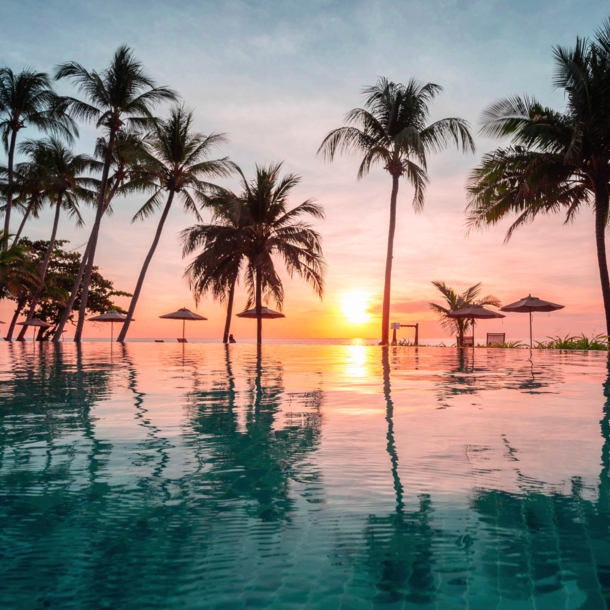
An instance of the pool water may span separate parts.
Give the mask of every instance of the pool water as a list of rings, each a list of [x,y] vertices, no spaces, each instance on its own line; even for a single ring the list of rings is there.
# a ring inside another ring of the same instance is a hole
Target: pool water
[[[491,349],[389,348],[363,346],[264,345],[260,354],[253,345],[136,344],[34,345],[30,343],[0,345],[0,608],[5,609],[231,609],[245,608],[302,609],[604,609],[610,606],[610,388],[607,355]]]

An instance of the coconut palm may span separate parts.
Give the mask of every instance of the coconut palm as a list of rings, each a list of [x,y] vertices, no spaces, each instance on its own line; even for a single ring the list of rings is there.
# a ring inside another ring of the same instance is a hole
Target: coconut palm
[[[456,336],[458,346],[463,344],[464,335],[471,328],[472,324],[471,319],[460,319],[450,318],[448,314],[459,309],[472,305],[491,306],[500,307],[501,303],[498,298],[492,295],[487,295],[483,297],[479,297],[481,290],[481,283],[475,284],[460,294],[443,282],[439,281],[433,281],[432,284],[437,288],[444,298],[446,302],[446,306],[439,305],[435,303],[429,303],[430,307],[438,316],[442,326],[451,336]]]
[[[453,143],[465,152],[474,152],[474,144],[467,121],[459,118],[447,118],[428,124],[429,105],[442,90],[441,86],[431,83],[423,84],[411,78],[406,85],[380,78],[375,85],[364,89],[365,99],[364,107],[351,110],[346,116],[347,125],[329,132],[324,139],[318,151],[326,159],[332,162],[337,152],[362,153],[363,157],[358,172],[358,180],[368,174],[372,166],[382,163],[384,168],[392,176],[392,189],[390,201],[390,218],[384,284],[382,315],[382,345],[388,345],[393,248],[396,220],[396,209],[400,178],[405,176],[414,188],[413,206],[416,212],[423,210],[425,189],[428,182],[427,165],[427,155],[444,149]]]
[[[45,204],[43,193],[43,187],[41,183],[42,177],[36,173],[29,173],[29,163],[19,164],[14,166],[11,205],[12,213],[18,208],[22,214],[22,218],[17,231],[13,237],[13,243],[18,242],[21,237],[24,228],[27,222],[31,217],[38,218],[41,210]],[[0,208],[1,213],[5,213],[7,208],[7,196],[8,192],[7,179],[8,171],[6,167],[0,167],[0,187],[2,194],[2,198],[5,202]]]
[[[187,267],[185,273],[197,304],[209,292],[215,300],[227,304],[225,323],[223,334],[223,343],[228,343],[236,287],[242,266],[246,261],[245,249],[242,247],[247,237],[246,229],[248,217],[238,196],[228,190],[220,190],[213,196],[207,198],[207,205],[214,211],[210,224],[198,224],[182,232],[183,256],[191,255],[197,249],[201,250]]]
[[[235,167],[226,157],[214,160],[207,158],[215,148],[228,142],[224,134],[213,134],[206,136],[192,131],[193,113],[180,106],[172,108],[169,119],[158,121],[153,129],[147,148],[150,156],[143,169],[144,175],[142,180],[148,182],[153,191],[152,195],[135,215],[133,221],[146,219],[162,207],[162,212],[157,227],[154,238],[141,270],[125,321],[117,339],[118,342],[123,342],[127,334],[141,291],[149,265],[155,252],[174,199],[178,199],[186,212],[192,213],[201,221],[196,200],[215,187],[203,179],[207,177],[228,177]],[[164,208],[161,200],[167,194]]]
[[[8,294],[17,295],[25,283],[29,286],[39,285],[39,278],[38,269],[32,263],[29,249],[21,244],[13,244],[6,246],[4,242],[9,241],[11,236],[5,234],[0,229],[0,298],[4,298]]]
[[[118,131],[112,153],[111,167],[107,180],[105,197],[103,206],[103,214],[112,213],[112,202],[116,196],[120,195],[124,196],[142,190],[142,167],[144,159],[148,157],[144,147],[146,135],[134,130],[126,130]],[[75,301],[80,296],[80,287],[91,248],[92,240],[90,236],[82,257],[79,268],[75,276],[70,294],[59,322],[53,335],[53,342],[59,342],[62,338],[65,326],[71,318]],[[103,137],[98,139],[94,155],[99,159],[105,159],[105,153],[107,146],[107,140]]]
[[[9,235],[13,199],[14,179],[14,161],[18,134],[22,129],[32,126],[44,132],[62,136],[70,142],[78,132],[74,120],[65,113],[66,105],[63,99],[54,92],[49,75],[26,68],[16,75],[9,67],[0,68],[0,134],[8,157],[7,176],[7,189],[4,226],[4,234]],[[9,241],[4,240],[5,249]]]
[[[226,242],[227,246],[233,245],[232,257],[236,260],[244,257],[246,261],[245,280],[248,296],[247,308],[255,304],[257,315],[257,345],[262,343],[262,318],[261,314],[263,298],[271,299],[281,311],[284,298],[283,284],[275,268],[274,258],[279,257],[284,263],[290,277],[295,273],[307,281],[321,299],[323,294],[323,277],[325,268],[320,235],[301,217],[308,215],[320,220],[325,216],[322,207],[310,199],[289,210],[288,203],[290,192],[300,183],[300,178],[292,174],[280,177],[282,163],[267,166],[257,166],[255,178],[249,182],[241,170],[237,169],[240,175],[242,191],[236,202],[240,209],[234,213],[243,216],[238,220],[241,226],[240,235]],[[187,232],[196,237],[199,230],[195,227]],[[197,244],[196,239],[191,247],[191,252]],[[205,230],[200,233],[205,237]]]
[[[28,167],[23,168],[23,174],[37,176],[40,180],[38,184],[42,188],[43,196],[55,209],[54,219],[47,249],[41,264],[39,276],[41,286],[43,286],[49,263],[55,244],[61,213],[63,211],[76,220],[77,226],[83,226],[83,221],[79,209],[80,201],[93,203],[99,181],[89,176],[90,172],[99,170],[101,164],[87,155],[75,154],[57,138],[52,137],[41,141],[27,140],[19,147],[21,153],[29,157]],[[40,296],[41,288],[33,295],[27,320],[32,320]],[[24,325],[17,339],[22,341],[27,329]]]
[[[4,242],[11,239],[0,230],[0,299],[9,297],[18,301],[17,313],[13,317],[9,325],[6,339],[10,341],[19,313],[27,301],[29,295],[33,294],[40,286],[39,269],[29,248],[25,244],[12,242],[11,246],[6,246]]]
[[[484,112],[482,134],[496,137],[511,136],[512,144],[484,156],[480,165],[472,172],[468,185],[468,222],[471,228],[493,225],[510,216],[517,216],[506,235],[507,241],[517,228],[532,221],[540,214],[564,213],[568,223],[584,205],[591,205],[594,211],[597,257],[605,311],[607,333],[610,334],[610,284],[606,252],[605,235],[609,209],[610,147],[610,19],[591,41],[578,38],[573,48],[555,47],[555,85],[565,91],[567,104],[564,113],[545,107],[530,97],[515,97],[499,100]]]
[[[70,62],[60,65],[56,72],[56,79],[69,78],[85,96],[87,101],[67,97],[69,111],[73,117],[89,121],[95,121],[97,127],[103,130],[107,140],[95,219],[90,236],[89,251],[82,281],[83,285],[79,315],[74,340],[78,342],[81,338],[87,306],[88,288],[91,278],[101,221],[104,213],[107,183],[118,133],[127,126],[137,127],[149,125],[152,117],[151,112],[155,105],[165,101],[175,101],[178,94],[165,87],[156,87],[155,83],[144,71],[142,64],[135,59],[130,49],[126,46],[122,46],[115,52],[109,67],[101,72],[89,71],[76,62]]]

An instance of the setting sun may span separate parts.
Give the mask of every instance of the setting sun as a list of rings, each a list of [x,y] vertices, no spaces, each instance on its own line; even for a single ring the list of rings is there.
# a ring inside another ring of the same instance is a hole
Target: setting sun
[[[361,324],[367,322],[371,316],[368,312],[369,300],[369,295],[362,291],[351,291],[344,294],[341,299],[341,309],[346,319],[353,324]]]

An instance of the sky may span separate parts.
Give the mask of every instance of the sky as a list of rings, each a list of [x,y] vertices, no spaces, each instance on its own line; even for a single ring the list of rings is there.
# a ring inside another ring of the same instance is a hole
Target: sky
[[[561,110],[564,96],[552,87],[554,45],[573,46],[577,36],[591,36],[610,13],[607,2],[599,0],[529,0],[237,1],[63,1],[0,0],[5,28],[0,43],[0,63],[16,71],[28,67],[51,72],[58,63],[74,59],[89,69],[103,70],[118,46],[127,43],[158,84],[172,86],[195,113],[195,128],[202,133],[225,132],[230,142],[219,150],[252,176],[255,164],[283,161],[285,170],[302,176],[291,203],[295,205],[313,196],[325,208],[327,219],[313,223],[321,234],[328,267],[323,302],[301,279],[285,277],[285,319],[264,323],[265,337],[379,337],[391,180],[381,166],[357,181],[358,157],[342,157],[328,164],[315,154],[326,132],[342,125],[346,112],[363,104],[362,89],[383,76],[400,83],[412,78],[441,85],[444,90],[431,107],[431,120],[457,115],[469,121],[477,133],[482,110],[501,97],[527,93]],[[392,321],[420,324],[421,339],[446,336],[428,305],[440,301],[430,281],[441,280],[461,291],[477,282],[506,304],[529,294],[566,305],[560,312],[535,316],[535,336],[603,333],[603,310],[596,259],[592,210],[586,209],[567,227],[560,216],[541,219],[517,232],[508,244],[503,243],[508,223],[467,235],[465,224],[466,180],[482,155],[503,143],[476,135],[476,154],[467,156],[451,149],[430,157],[425,210],[416,215],[411,206],[412,189],[403,181],[399,192],[392,289]],[[130,333],[132,337],[177,337],[180,324],[157,317],[183,306],[196,309],[183,273],[188,260],[182,258],[178,234],[196,221],[177,206],[172,210],[146,279]],[[101,272],[121,290],[132,291],[152,240],[158,217],[131,223],[144,199],[134,196],[114,201],[114,216],[104,218],[96,260]],[[224,308],[207,297],[196,310],[209,320],[188,326],[190,337],[220,337],[224,320]],[[510,313],[504,320],[481,323],[481,332],[506,332],[507,340],[527,337],[527,316]],[[93,218],[93,210],[84,210],[87,227],[78,230],[65,218],[58,236],[83,250]],[[35,239],[48,239],[52,215],[48,211],[27,225],[26,234]],[[77,151],[92,154],[96,133],[93,125],[82,125]],[[255,322],[234,318],[232,330],[237,339],[255,336]],[[106,337],[108,329],[88,323],[84,337]],[[0,302],[0,320],[10,318],[12,302]],[[217,181],[227,188],[238,188],[236,178]],[[238,289],[236,311],[244,308],[245,294]],[[57,85],[61,93],[76,94],[68,83]],[[159,107],[158,115],[167,114],[168,107]],[[23,138],[37,135],[23,130]],[[127,308],[127,298],[116,303]]]

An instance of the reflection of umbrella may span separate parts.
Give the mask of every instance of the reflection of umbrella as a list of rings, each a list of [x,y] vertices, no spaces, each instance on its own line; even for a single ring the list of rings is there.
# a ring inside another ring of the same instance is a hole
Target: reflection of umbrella
[[[270,309],[266,307],[261,307],[261,319],[270,319],[283,318],[286,316],[279,312]],[[246,318],[250,318],[257,319],[257,314],[256,307],[242,312],[235,315],[238,317]]]
[[[95,316],[88,319],[89,321],[102,322],[111,322],[111,336],[110,341],[113,342],[113,326],[114,322],[123,322],[126,318],[126,316],[114,310],[110,310],[105,313]]]
[[[473,348],[475,344],[474,333],[475,319],[481,319],[504,318],[505,316],[496,312],[487,309],[480,305],[469,305],[465,307],[448,313],[447,316],[451,318],[460,319],[471,319],[473,328]]]
[[[514,303],[505,306],[501,308],[502,311],[522,313],[529,313],[530,321],[530,347],[533,347],[532,330],[532,312],[551,312],[562,308],[565,306],[556,304],[533,297],[530,295]]]
[[[192,321],[204,321],[208,319],[183,307],[175,312],[170,313],[159,316],[160,318],[182,320],[183,322],[183,333],[182,337],[183,343],[185,340],[185,321],[189,320]]]
[[[16,324],[28,327],[26,326],[31,326],[34,328],[33,341],[35,341],[35,327],[42,328],[49,328],[53,326],[53,325],[38,319],[33,318]]]

